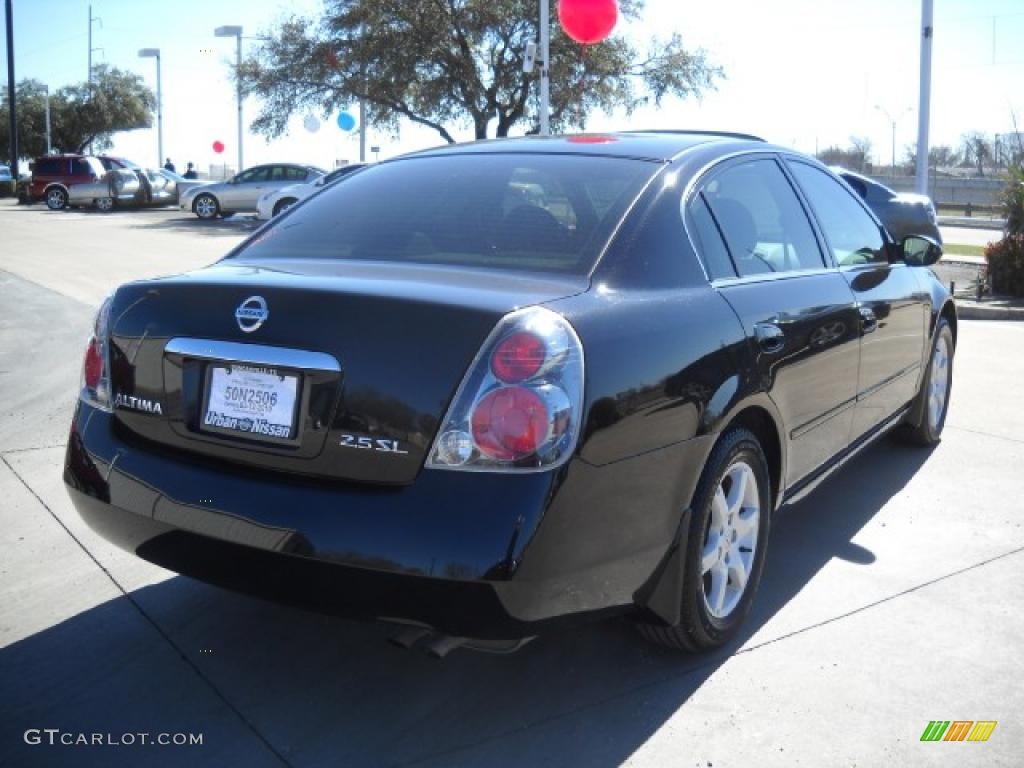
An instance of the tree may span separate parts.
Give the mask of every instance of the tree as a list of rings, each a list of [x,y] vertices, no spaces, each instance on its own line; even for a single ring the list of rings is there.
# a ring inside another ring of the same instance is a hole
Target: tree
[[[949,168],[955,166],[960,162],[960,158],[957,152],[951,147],[947,145],[937,145],[929,148],[928,156],[929,160],[929,167],[936,169],[943,168]],[[912,168],[916,166],[917,146],[916,142],[905,146],[906,163]]]
[[[69,152],[83,152],[90,143],[96,151],[110,148],[113,133],[150,127],[156,103],[153,93],[137,75],[101,64],[94,67],[93,81],[63,87],[50,96],[51,126],[51,144],[56,149]],[[23,80],[15,87],[18,103],[18,141],[20,154],[30,157],[46,154],[45,125],[45,87],[37,80]],[[9,124],[5,90],[4,104],[0,109],[0,148],[9,155]]]
[[[46,150],[45,123],[45,85],[37,80],[25,79],[17,83],[15,91],[17,102],[18,132],[18,148],[20,157],[33,157],[44,154]],[[0,162],[7,162],[10,157],[10,140],[8,90],[5,86],[2,90],[2,105],[0,105]]]
[[[476,138],[487,138],[490,124],[496,120],[495,135],[506,136],[514,125],[524,124],[531,133],[539,129],[534,99],[540,67],[531,74],[522,72],[525,46],[539,37],[536,0],[326,0],[323,14],[316,19],[293,16],[264,36],[262,43],[238,71],[244,93],[262,98],[261,109],[251,128],[272,139],[283,135],[292,116],[308,109],[328,114],[363,99],[369,124],[396,131],[402,117],[435,130],[448,142],[455,142],[451,131],[458,125],[472,125]],[[697,95],[714,85],[722,70],[708,63],[704,50],[686,51],[678,33],[662,43],[653,39],[644,55],[619,36],[583,50],[558,27],[554,1],[551,5],[551,127],[555,131],[584,126],[587,113],[623,107],[629,112],[651,100],[659,105],[665,97]],[[626,19],[638,19],[644,0],[621,0],[620,9]]]
[[[850,143],[853,151],[859,162],[859,170],[864,171],[868,165],[873,147],[873,142],[867,137],[850,136]]]
[[[984,163],[993,157],[993,147],[983,132],[974,131],[961,135],[961,152],[964,165],[973,165],[977,170],[979,176],[984,177]]]

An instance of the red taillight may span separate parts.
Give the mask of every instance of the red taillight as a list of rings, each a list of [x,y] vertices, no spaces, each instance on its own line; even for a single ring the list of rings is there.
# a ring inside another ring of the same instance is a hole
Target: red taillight
[[[471,420],[473,438],[481,451],[494,458],[510,462],[534,454],[549,436],[549,415],[545,404],[535,391],[521,387],[507,387],[492,390],[479,401],[473,410]]]
[[[84,378],[84,382],[87,387],[93,390],[97,389],[102,377],[104,364],[100,343],[96,338],[92,338],[89,342],[86,352],[83,370]]]
[[[107,362],[107,348],[109,333],[109,314],[111,302],[109,296],[101,305],[94,322],[93,332],[88,341],[82,368],[80,394],[80,398],[91,406],[106,410],[110,410],[110,383]]]
[[[525,332],[516,332],[504,339],[494,350],[491,360],[491,368],[496,378],[505,383],[518,383],[535,376],[545,363],[546,349],[545,342],[533,333]]]
[[[523,473],[553,469],[568,461],[576,445],[581,421],[584,373],[583,347],[574,329],[564,317],[544,307],[528,307],[510,313],[501,319],[470,366],[451,403],[435,439],[426,466],[437,469]]]

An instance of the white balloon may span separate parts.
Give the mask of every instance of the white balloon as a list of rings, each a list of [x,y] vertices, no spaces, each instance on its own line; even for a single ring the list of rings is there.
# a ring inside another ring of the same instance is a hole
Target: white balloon
[[[303,124],[306,130],[312,133],[317,132],[320,128],[320,122],[313,114],[305,116]]]

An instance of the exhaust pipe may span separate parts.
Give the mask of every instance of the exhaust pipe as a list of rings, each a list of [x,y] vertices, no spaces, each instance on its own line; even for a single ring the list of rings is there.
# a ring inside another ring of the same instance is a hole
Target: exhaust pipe
[[[407,650],[417,648],[433,658],[442,659],[455,650],[459,648],[494,654],[512,654],[534,639],[534,636],[511,640],[497,640],[456,637],[436,632],[428,628],[419,626],[406,626],[388,639],[392,644]]]

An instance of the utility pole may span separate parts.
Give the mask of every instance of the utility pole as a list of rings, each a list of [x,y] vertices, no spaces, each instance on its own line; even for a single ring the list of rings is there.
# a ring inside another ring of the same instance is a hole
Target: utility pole
[[[550,135],[550,94],[549,71],[549,58],[550,46],[549,23],[550,19],[549,0],[540,0],[540,47],[541,51],[540,74],[539,134],[543,136]]]
[[[51,139],[50,100],[49,86],[45,84],[45,125],[46,139],[47,155],[51,154],[52,150]]]
[[[366,141],[367,137],[366,130],[366,116],[365,99],[360,98],[358,107],[359,123],[359,159],[361,163],[366,161]],[[365,89],[365,80],[364,87]]]
[[[237,102],[238,164],[237,173],[241,173],[244,169],[243,162],[243,106],[242,85],[240,76],[242,57],[242,37],[243,27],[238,25],[226,25],[215,29],[213,34],[217,37],[236,37],[236,98]]]
[[[157,81],[157,89],[156,93],[157,101],[158,154],[157,168],[162,167],[164,161],[162,119],[162,93],[161,70],[161,56],[160,49],[156,48],[145,48],[138,51],[138,55],[143,58],[150,57],[156,59]]]
[[[13,14],[12,0],[6,0],[5,4],[8,83],[9,113],[9,130],[10,164],[12,175],[16,182],[19,177],[18,166],[18,155],[16,104],[14,59]]]
[[[931,76],[932,48],[934,34],[933,25],[933,0],[922,0],[920,72],[919,119],[917,149],[915,190],[920,194],[928,195],[928,172]]]
[[[88,66],[87,81],[89,86],[89,94],[91,99],[92,93],[91,87],[93,76],[93,70],[92,55],[95,50],[104,50],[101,48],[94,48],[92,44],[92,40],[93,22],[99,22],[102,29],[102,19],[93,16],[90,4],[88,8],[89,21],[88,26]],[[92,142],[88,142],[88,152],[92,155]]]

